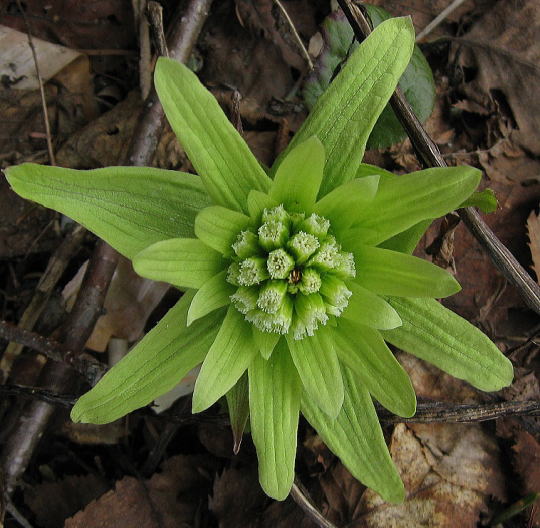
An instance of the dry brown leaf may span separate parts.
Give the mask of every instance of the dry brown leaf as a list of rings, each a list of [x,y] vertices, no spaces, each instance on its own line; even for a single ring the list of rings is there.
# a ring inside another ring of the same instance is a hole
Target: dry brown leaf
[[[461,61],[464,66],[477,68],[477,76],[470,82],[465,84],[465,91],[474,101],[481,95],[486,99],[493,99],[500,105],[508,104],[516,124],[511,136],[517,144],[536,155],[540,155],[540,103],[536,88],[540,82],[540,11],[536,0],[516,0],[512,2],[500,1],[472,26],[471,30],[460,39],[462,46]]]
[[[529,238],[529,246],[531,251],[532,261],[532,267],[536,275],[538,281],[540,281],[540,214],[536,214],[533,210],[527,219],[527,226]]]
[[[107,491],[109,486],[104,478],[94,475],[86,475],[82,476],[72,475],[53,482],[42,483],[29,487],[25,487],[24,498],[26,504],[34,514],[39,525],[44,528],[56,528],[63,525],[66,518],[72,515]]]
[[[516,443],[513,448],[515,454],[514,458],[516,470],[520,476],[522,481],[522,489],[521,494],[525,495],[529,493],[538,493],[540,490],[540,443],[530,434],[524,431],[519,431],[516,436]],[[540,510],[536,509],[533,514],[533,517],[530,526],[540,526]]]
[[[113,528],[175,528],[183,526],[193,526],[201,512],[206,509],[207,496],[211,488],[212,476],[215,470],[215,464],[209,457],[179,455],[166,461],[162,472],[156,474],[146,481],[141,481],[131,477],[125,477],[116,483],[115,489],[110,491],[65,522],[65,528],[86,528],[90,527]]]
[[[395,505],[384,503],[376,493],[368,489],[362,499],[364,513],[361,526],[374,527],[386,526],[396,528],[418,526],[437,528],[471,528],[476,527],[480,514],[486,507],[488,496],[505,499],[504,480],[499,463],[498,445],[477,425],[420,425],[408,426],[400,424],[395,427],[390,448],[392,456],[400,472],[408,493],[408,498],[403,504]]]

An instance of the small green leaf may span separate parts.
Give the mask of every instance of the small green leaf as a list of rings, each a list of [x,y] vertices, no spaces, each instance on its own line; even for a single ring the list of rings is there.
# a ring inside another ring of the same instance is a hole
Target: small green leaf
[[[228,407],[230,423],[233,435],[233,453],[238,454],[241,444],[244,432],[249,416],[249,396],[248,375],[245,371],[237,383],[227,392],[226,396]]]
[[[288,495],[293,484],[301,392],[301,383],[288,351],[286,343],[282,339],[275,353],[267,361],[258,354],[249,367],[249,398],[251,433],[256,448],[259,465],[259,479],[262,487],[267,494],[277,500],[284,500]]]
[[[270,197],[278,203],[283,204],[289,211],[304,212],[310,212],[315,203],[322,179],[325,160],[324,147],[317,137],[313,136],[297,146],[288,153],[279,166],[272,186],[269,193]]]
[[[410,18],[393,18],[380,24],[352,54],[344,67],[317,102],[309,116],[294,137],[288,148],[275,166],[279,164],[295,146],[312,136],[317,136],[324,146],[326,154],[325,178],[321,184],[320,198],[338,186],[352,179],[363,156],[368,138],[375,123],[394,90],[397,83],[408,63],[414,47],[414,32]]]
[[[209,198],[199,177],[195,175],[146,167],[112,167],[84,171],[26,163],[5,169],[6,178],[18,194],[69,216],[106,241],[126,257],[131,258],[137,253],[155,242],[176,237],[191,237],[194,233],[193,227],[195,216],[201,209],[209,205]]]
[[[167,282],[180,288],[200,288],[209,280],[224,269],[224,263],[221,255],[197,239],[177,238],[158,242],[138,253],[133,260],[134,269],[141,276],[155,280]]]
[[[258,351],[253,342],[251,330],[251,326],[245,321],[243,316],[231,305],[214,342],[209,350],[196,382],[193,395],[193,413],[201,412],[209,407],[230,390],[246,370],[256,355]]]
[[[359,285],[379,295],[440,298],[449,296],[458,292],[461,288],[459,284],[451,274],[430,262],[414,256],[386,249],[355,244],[346,248],[353,252],[357,268],[360,272],[355,280]]]
[[[354,39],[352,28],[341,10],[333,11],[323,22],[322,27],[324,46],[318,58],[315,70],[306,80],[303,93],[306,102],[309,108],[313,107],[317,99],[327,88],[334,73],[347,58],[351,51],[355,50],[358,44]],[[415,46],[411,59],[399,82],[400,87],[420,121],[424,122],[432,112],[435,100],[435,87],[432,72],[419,47]],[[405,133],[390,105],[387,105],[381,114],[369,138],[367,149],[385,148],[405,138]],[[392,18],[390,14],[380,7],[367,4],[363,4],[376,28],[382,21]]]
[[[317,406],[329,417],[335,418],[340,411],[343,401],[343,385],[339,363],[332,341],[331,329],[324,327],[316,331],[314,336],[308,337],[298,340],[293,339],[292,336],[287,335],[287,342],[291,356],[301,379],[306,395]]]
[[[426,232],[432,222],[432,219],[427,219],[422,221],[402,232],[397,234],[383,242],[379,247],[408,254],[412,254],[422,237]]]
[[[247,205],[250,217],[255,223],[259,224],[261,220],[261,216],[265,208],[271,208],[279,204],[274,200],[267,194],[259,191],[253,190],[248,195],[247,201]]]
[[[355,225],[365,230],[371,230],[374,234],[372,238],[361,240],[365,245],[376,245],[413,226],[423,220],[437,218],[459,207],[462,202],[467,199],[477,186],[481,177],[481,170],[466,166],[458,167],[432,168],[400,176],[395,178],[380,182],[378,192],[373,201],[369,202],[366,207],[358,209]],[[357,236],[352,228],[348,239],[353,240]]]
[[[82,396],[71,411],[71,417],[74,422],[102,424],[111,422],[138,408],[145,406],[158,397],[175,387],[188,372],[203,360],[215,337],[220,324],[224,316],[224,311],[215,312],[197,321],[188,328],[186,324],[187,311],[195,292],[187,292],[182,298],[148,334],[118,363],[105,375],[93,389]]]
[[[225,115],[214,97],[200,82],[195,74],[185,66],[173,60],[162,57],[157,62],[154,79],[156,90],[170,124],[193,165],[201,177],[208,192],[216,204],[247,213],[246,201],[249,191],[253,189],[268,191],[271,181],[259,164],[244,141]]]
[[[212,206],[204,209],[198,214],[195,220],[195,233],[198,238],[207,245],[224,255],[229,256],[232,252],[231,247],[239,233],[250,225],[251,221],[249,217],[241,213],[219,206]]]
[[[221,307],[228,305],[230,302],[230,297],[237,289],[226,281],[227,271],[225,270],[216,275],[203,284],[201,288],[197,291],[189,308],[187,319],[187,326],[191,325],[194,321]]]
[[[341,231],[347,229],[353,222],[356,216],[358,207],[362,207],[374,198],[378,188],[379,176],[376,175],[363,178],[358,178],[339,186],[326,195],[314,205],[314,212],[319,215],[329,219],[334,230]]]
[[[390,298],[389,302],[399,313],[403,321],[403,325],[393,330],[381,332],[386,341],[434,365],[457,378],[465,380],[478,389],[485,391],[496,391],[511,384],[513,377],[513,368],[511,363],[488,337],[464,319],[432,299]]]
[[[343,367],[343,379],[345,386],[345,394],[343,406],[336,419],[332,420],[318,408],[316,404],[304,396],[302,400],[302,412],[327,445],[340,459],[355,478],[381,495],[384,500],[393,503],[402,503],[406,494],[403,484],[389,454],[372,400],[367,389],[361,385],[353,374],[347,367]]]
[[[482,191],[475,192],[466,200],[461,204],[461,208],[471,207],[475,207],[479,208],[482,212],[487,213],[491,213],[497,210],[498,202],[494,192],[492,189],[486,189]]]
[[[346,284],[352,294],[347,307],[342,314],[341,317],[352,320],[376,329],[390,329],[395,328],[401,325],[401,320],[397,312],[385,300],[354,282],[351,281]]]
[[[253,339],[261,355],[265,359],[269,359],[278,342],[281,337],[280,334],[268,332],[264,332],[260,330],[254,326],[252,327],[253,333]]]
[[[416,410],[416,397],[412,384],[408,375],[389,349],[378,331],[355,322],[341,318],[338,321],[338,329],[335,333],[335,348],[341,361],[353,372],[369,391],[382,405],[395,414],[405,417],[410,417],[414,415]]]

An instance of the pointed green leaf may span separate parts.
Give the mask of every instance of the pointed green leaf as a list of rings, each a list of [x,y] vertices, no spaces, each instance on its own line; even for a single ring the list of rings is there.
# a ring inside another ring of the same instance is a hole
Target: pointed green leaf
[[[341,317],[352,320],[376,329],[390,329],[395,328],[401,325],[401,320],[396,310],[380,297],[352,281],[347,283],[347,286],[352,293],[347,307],[342,314]]]
[[[317,330],[314,336],[308,337],[298,340],[293,339],[291,335],[287,335],[287,342],[291,356],[297,369],[307,397],[329,417],[336,417],[343,403],[343,385],[339,363],[332,341],[331,329],[324,327]]]
[[[386,341],[434,365],[457,378],[465,380],[480,390],[489,391],[496,391],[511,384],[513,377],[513,368],[511,363],[488,337],[464,319],[432,299],[392,298],[388,300],[399,313],[404,325],[393,330],[381,332]]]
[[[461,204],[461,208],[470,207],[475,207],[479,208],[482,212],[487,213],[491,213],[497,210],[498,202],[494,192],[492,189],[484,189],[483,191],[475,192],[466,200]]]
[[[284,340],[282,340],[275,353],[267,361],[258,354],[249,367],[249,400],[251,433],[257,452],[259,471],[259,479],[262,487],[267,494],[277,500],[284,500],[289,494],[294,478],[294,473],[301,392],[301,383]]]
[[[394,503],[404,502],[405,491],[403,484],[389,454],[372,400],[367,389],[362,386],[347,367],[343,367],[343,379],[345,386],[345,396],[342,409],[336,419],[332,420],[304,395],[302,399],[302,412],[332,452],[336,454],[355,478],[381,495],[384,500]]]
[[[233,435],[233,453],[238,454],[249,415],[249,392],[247,372],[244,372],[237,383],[227,392],[226,397],[228,406],[230,423]]]
[[[200,288],[209,280],[224,269],[224,263],[221,255],[197,239],[190,239],[178,238],[158,242],[147,248],[136,255],[133,260],[133,266],[136,272],[141,276],[155,280],[167,282],[180,288]]]
[[[239,211],[246,211],[246,201],[249,190],[268,191],[271,182],[237,131],[227,118],[214,97],[200,82],[195,74],[185,66],[173,60],[161,57],[157,63],[154,77],[156,90],[170,124],[193,165],[201,177],[206,188],[215,203]]]
[[[363,208],[359,208],[355,224],[364,229],[372,230],[374,234],[372,238],[361,240],[365,245],[376,245],[405,230],[423,220],[437,218],[457,208],[477,187],[481,177],[481,172],[477,169],[466,166],[458,167],[432,168],[400,176],[394,179],[380,182],[378,192],[374,199]],[[350,238],[355,235],[351,233]]]
[[[282,161],[277,170],[269,195],[278,203],[282,203],[289,211],[306,212],[311,211],[316,200],[322,180],[325,161],[325,152],[322,144],[317,137],[313,136],[292,149]]]
[[[334,230],[344,230],[352,224],[356,216],[358,207],[362,207],[374,198],[378,188],[379,176],[374,175],[363,178],[358,178],[339,186],[326,195],[314,205],[314,212],[319,215],[329,219]]]
[[[5,170],[6,177],[13,188],[19,195],[67,215],[103,239],[125,256],[129,258],[153,243],[170,238],[194,236],[193,227],[195,216],[201,209],[209,205],[209,198],[198,176],[180,172],[144,167],[113,167],[84,171],[26,163]]]
[[[323,196],[336,187],[352,179],[364,153],[367,140],[378,118],[394,90],[401,75],[409,62],[414,47],[414,31],[409,18],[394,18],[380,24],[358,48],[350,56],[345,66],[318,101],[309,116],[294,137],[284,155],[311,136],[317,136],[324,146],[327,160],[324,177],[319,197]]]
[[[182,298],[165,316],[122,360],[109,370],[94,388],[81,397],[71,411],[72,421],[99,424],[112,422],[134,410],[150,403],[156,398],[175,387],[188,372],[203,360],[215,337],[220,323],[224,316],[224,311],[215,312],[197,321],[188,328],[186,324],[187,310],[195,292],[187,292]]]
[[[416,396],[410,378],[389,349],[378,331],[350,320],[339,318],[338,323],[338,329],[335,333],[335,348],[341,362],[347,366],[369,391],[373,397],[394,414],[405,417],[410,417],[414,415],[416,410]]]
[[[346,249],[353,252],[358,273],[355,282],[361,286],[379,295],[385,295],[411,297],[426,297],[437,298],[450,296],[458,292],[461,288],[459,284],[451,274],[430,262],[411,255],[385,249],[356,244]]]
[[[252,220],[257,224],[261,221],[261,216],[265,208],[271,208],[278,205],[280,205],[267,194],[259,191],[254,190],[249,193],[247,200],[247,205],[249,214]]]
[[[231,247],[239,233],[247,228],[251,223],[250,218],[244,214],[219,206],[212,206],[204,209],[198,214],[195,220],[195,233],[197,237],[208,246],[227,256],[232,253]]]
[[[193,412],[197,413],[206,409],[216,402],[219,398],[229,391],[246,370],[258,351],[252,340],[251,326],[245,321],[243,316],[234,307],[230,306],[218,334],[205,359],[195,385],[193,397]]]
[[[277,344],[281,336],[280,334],[268,332],[264,332],[260,330],[253,326],[252,329],[254,342],[258,349],[261,355],[264,359],[268,359],[271,355]]]
[[[422,221],[402,232],[388,239],[381,244],[380,247],[408,254],[412,254],[424,234],[432,223],[432,219],[428,219]]]
[[[230,304],[230,297],[237,289],[226,281],[227,270],[219,273],[204,283],[202,287],[197,292],[194,297],[188,310],[187,323],[188,326],[198,319],[217,309]]]

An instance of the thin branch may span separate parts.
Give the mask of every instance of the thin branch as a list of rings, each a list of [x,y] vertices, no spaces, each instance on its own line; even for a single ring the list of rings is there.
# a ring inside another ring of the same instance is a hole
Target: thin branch
[[[164,56],[168,58],[169,54],[164,32],[163,21],[163,7],[157,2],[152,0],[148,3],[146,11],[147,11],[147,17],[149,22],[158,56]]]
[[[314,65],[312,61],[308,51],[305,46],[294,24],[287,11],[283,5],[280,0],[274,0],[274,3],[278,6],[286,20],[292,32],[294,37],[304,56],[308,64],[310,70],[314,70]]]
[[[437,27],[453,12],[466,1],[464,0],[454,0],[421,31],[420,31],[416,37],[416,42],[419,42],[423,39]]]
[[[53,148],[51,132],[44,86],[40,72],[39,65],[35,48],[32,37],[30,24],[25,11],[22,5],[21,0],[17,0],[17,6],[23,18],[27,33],[28,41],[32,54],[36,72],[39,87],[42,106],[45,131],[48,152],[50,164],[54,166],[56,162]]]
[[[309,496],[308,492],[298,479],[298,477],[296,477],[290,492],[290,495],[297,504],[319,528],[338,528],[321,514],[316,507]]]
[[[459,215],[466,226],[489,255],[493,263],[505,277],[518,291],[527,305],[540,315],[540,287],[520,264],[482,219],[475,209],[470,207],[458,210]],[[399,88],[397,88],[390,101],[393,109],[402,125],[407,133],[418,156],[424,165],[432,167],[448,167],[438,148],[423,127]],[[364,13],[349,0],[337,0],[353,29],[356,39],[362,41],[370,32],[370,25]]]

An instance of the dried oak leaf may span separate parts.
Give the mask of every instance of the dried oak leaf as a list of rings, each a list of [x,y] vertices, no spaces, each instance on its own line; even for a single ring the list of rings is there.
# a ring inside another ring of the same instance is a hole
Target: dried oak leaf
[[[394,429],[390,449],[394,460],[400,472],[408,493],[407,499],[403,504],[393,505],[385,503],[376,493],[367,489],[362,498],[363,526],[369,527],[390,526],[394,528],[417,526],[440,528],[452,527],[471,528],[476,527],[481,512],[485,510],[488,497],[493,496],[501,500],[505,499],[504,479],[499,462],[499,453],[497,443],[477,425],[460,425],[436,424],[407,426],[399,423]]]
[[[214,462],[209,457],[192,455],[188,456],[178,455],[166,461],[162,472],[154,474],[150,479],[143,481],[130,477],[125,477],[116,483],[115,489],[111,490],[65,522],[65,528],[85,528],[89,527],[112,528],[177,528],[196,526],[202,511],[206,510],[206,501],[211,488],[212,476],[216,469]]]
[[[516,0],[512,2],[499,1],[482,17],[472,26],[471,30],[458,40],[463,47],[460,59],[463,66],[477,68],[477,75],[473,80],[465,84],[465,91],[475,101],[481,93],[486,99],[494,99],[500,104],[509,106],[516,125],[510,135],[517,144],[536,155],[540,155],[540,102],[535,88],[540,82],[540,47],[538,43],[540,39],[540,11],[536,0]]]

